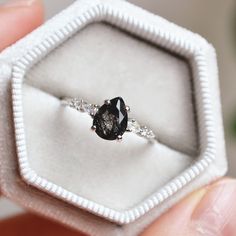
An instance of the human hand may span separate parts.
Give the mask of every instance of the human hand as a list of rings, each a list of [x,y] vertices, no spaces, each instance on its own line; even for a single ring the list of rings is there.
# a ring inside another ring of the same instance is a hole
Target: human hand
[[[211,185],[193,193],[171,209],[157,220],[142,233],[141,236],[198,236],[202,235],[207,236],[236,236],[236,180],[228,179],[223,179]],[[37,0],[19,0],[17,1],[11,1],[10,4],[0,6],[0,51],[13,43],[31,31],[43,22],[43,7],[41,1]],[[51,235],[64,236],[84,236],[84,235],[66,228],[63,226],[32,214],[26,213],[0,222],[0,235],[9,236],[29,236],[33,235],[37,236],[42,235],[47,236]]]
[[[203,188],[191,194],[167,212],[157,220],[142,233],[141,236],[235,236],[236,234],[236,184],[236,180],[228,179],[223,179],[209,186]],[[4,221],[0,222],[0,235],[9,236],[29,236],[33,235],[38,236],[49,236],[53,235],[62,236],[85,236],[84,234],[76,232],[63,226],[32,214],[27,213]]]

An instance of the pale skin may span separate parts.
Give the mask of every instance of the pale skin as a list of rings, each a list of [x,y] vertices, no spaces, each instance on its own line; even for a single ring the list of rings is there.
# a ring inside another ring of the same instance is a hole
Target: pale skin
[[[236,180],[228,179],[222,179],[189,195],[169,210],[145,229],[141,236],[198,236],[202,235],[207,236],[236,236]],[[0,51],[24,36],[43,23],[43,6],[41,1],[37,0],[19,1],[11,1],[6,5],[0,5]],[[37,236],[41,235],[46,236],[52,235],[63,236],[83,236],[84,234],[76,232],[59,224],[29,213],[26,213],[0,222],[0,235],[9,236],[21,236],[19,235],[29,236],[33,235]]]

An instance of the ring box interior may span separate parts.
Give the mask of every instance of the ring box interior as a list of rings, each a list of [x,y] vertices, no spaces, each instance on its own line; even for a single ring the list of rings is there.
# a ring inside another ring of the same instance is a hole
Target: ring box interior
[[[29,166],[39,176],[74,194],[118,212],[125,212],[139,205],[198,161],[201,156],[203,131],[199,116],[198,86],[194,80],[195,73],[190,60],[180,53],[134,34],[126,29],[122,29],[113,23],[95,20],[75,33],[29,68],[25,74],[22,86],[22,103],[24,122],[24,132]],[[7,71],[0,73],[1,83],[1,125],[0,184],[3,194],[29,209],[91,235],[137,235],[159,216],[188,193],[224,175],[227,169],[225,154],[216,64],[214,60],[208,63],[213,67],[209,80],[214,117],[217,128],[216,132],[217,152],[215,161],[200,175],[160,204],[128,224],[121,224],[101,216],[95,214],[89,210],[82,209],[72,202],[61,199],[45,189],[32,186],[23,177],[19,165],[14,137],[14,129],[11,97],[12,76],[6,76]],[[125,133],[121,143],[103,140],[90,130],[92,119],[87,115],[61,105],[61,97],[79,97],[94,104],[102,104],[105,99],[122,96],[131,109],[130,116],[151,128],[158,137],[158,142],[152,144],[132,133]],[[0,57],[0,68],[9,67],[43,39],[46,34],[51,34],[66,23],[62,21],[66,16],[80,14],[76,9],[83,6],[88,7],[86,1],[80,0],[19,42],[4,51]],[[125,8],[129,14],[150,14],[124,1],[119,1],[112,7]],[[157,19],[162,22],[171,28],[172,24],[163,19]],[[102,2],[93,0],[87,2],[100,4]],[[114,1],[103,1],[109,5]],[[164,27],[160,22],[156,27]]]

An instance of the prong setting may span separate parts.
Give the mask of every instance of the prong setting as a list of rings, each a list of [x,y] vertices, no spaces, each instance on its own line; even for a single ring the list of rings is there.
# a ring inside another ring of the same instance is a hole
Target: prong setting
[[[96,131],[96,126],[94,125],[92,125],[91,128],[92,131]]]
[[[130,112],[130,107],[128,106],[126,106],[126,111],[129,112]]]
[[[107,105],[110,105],[111,103],[112,102],[108,99],[107,99],[103,102]]]
[[[123,138],[120,134],[117,138],[117,141],[120,142],[121,142]]]

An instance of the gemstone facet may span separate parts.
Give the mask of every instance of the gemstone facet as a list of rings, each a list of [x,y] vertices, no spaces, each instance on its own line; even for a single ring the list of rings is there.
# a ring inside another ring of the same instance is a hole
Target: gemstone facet
[[[112,140],[119,139],[119,137],[123,135],[127,128],[128,120],[128,116],[125,103],[121,97],[117,97],[110,100],[107,100],[104,105],[101,106],[96,113],[94,117],[93,123],[93,127],[96,127],[95,131],[99,137],[100,137],[107,140]]]

